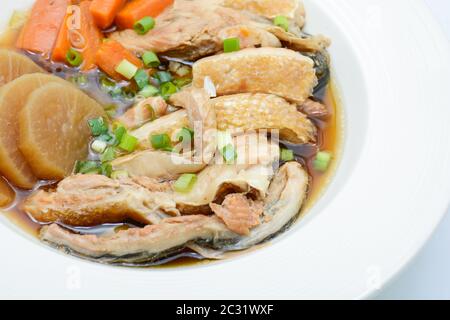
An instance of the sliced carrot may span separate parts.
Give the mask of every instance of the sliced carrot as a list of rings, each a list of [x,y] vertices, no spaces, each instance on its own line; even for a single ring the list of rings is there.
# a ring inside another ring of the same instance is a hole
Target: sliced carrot
[[[173,4],[174,0],[134,0],[127,3],[123,9],[117,14],[116,19],[116,23],[120,29],[131,29],[135,23],[144,17],[149,16],[155,18],[161,13],[169,6]]]
[[[96,62],[99,68],[103,70],[107,74],[111,77],[116,80],[123,80],[123,78],[120,74],[115,71],[116,67],[125,59],[127,60],[139,68],[143,67],[142,61],[138,58],[131,52],[121,45],[118,41],[108,40],[102,44],[96,55]]]
[[[125,4],[127,0],[93,0],[90,7],[90,11],[98,27],[102,29],[105,29],[111,26],[117,14],[122,8]]]
[[[34,5],[29,19],[22,30],[16,43],[17,48],[43,54],[47,56],[49,55],[56,41],[61,24],[62,25],[69,2],[68,0],[37,0]]]
[[[96,54],[101,45],[102,39],[102,34],[96,25],[92,16],[89,9],[91,5],[92,1],[84,1],[80,3],[81,25],[80,24],[81,29],[80,31],[82,38],[80,42],[84,44],[82,48],[77,47],[73,45],[75,48],[79,49],[83,57],[83,61],[82,70],[87,71],[92,69],[96,67]]]
[[[71,46],[69,39],[69,34],[68,19],[70,19],[71,15],[70,13],[67,13],[65,17],[62,25],[61,25],[59,33],[53,49],[51,57],[53,61],[60,62],[65,62],[66,60],[66,55]]]

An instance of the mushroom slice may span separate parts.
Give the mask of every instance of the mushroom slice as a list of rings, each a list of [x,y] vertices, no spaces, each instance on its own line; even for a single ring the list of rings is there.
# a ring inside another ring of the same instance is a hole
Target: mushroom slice
[[[311,95],[318,81],[315,73],[313,60],[289,49],[279,48],[249,48],[237,52],[222,54],[202,59],[196,62],[193,67],[193,85],[198,88],[203,88],[205,77],[209,77],[216,87],[217,95],[227,95],[239,93],[263,93],[274,94],[285,98],[290,101],[301,104]]]
[[[58,222],[74,226],[91,226],[105,223],[124,222],[127,218],[143,223],[158,223],[160,219],[159,211],[163,209],[167,213],[177,214],[176,205],[168,194],[159,189],[148,188],[149,181],[138,180],[137,182],[127,179],[119,181],[110,179],[100,175],[74,175],[63,180],[54,191],[47,191],[41,190],[29,197],[25,202],[23,206],[24,211],[34,217],[37,221],[45,223],[52,222]],[[165,190],[170,190],[170,186],[166,183]],[[165,187],[159,184],[159,188]]]
[[[285,16],[295,21],[299,27],[303,27],[305,20],[305,12],[304,5],[302,0],[224,0],[224,4],[225,6],[240,10],[247,10],[256,14],[272,19],[280,15]]]
[[[267,129],[277,129],[281,139],[298,144],[312,142],[316,141],[316,129],[312,122],[302,113],[298,111],[296,105],[289,103],[284,99],[274,95],[262,94],[239,94],[235,95],[225,96],[210,100],[216,112],[217,121],[219,130],[227,130],[236,133],[252,130]]]
[[[214,111],[209,103],[210,98],[204,89],[193,89],[182,93],[183,100],[182,104],[186,109],[190,124],[189,126],[195,130],[195,145],[194,152],[187,152],[180,154],[169,152],[150,150],[141,151],[114,160],[112,164],[115,170],[124,170],[133,176],[145,176],[153,178],[164,178],[168,179],[173,178],[182,173],[193,173],[201,171],[212,160],[217,145],[216,136],[216,117]],[[149,130],[140,129],[138,137],[142,138],[144,133],[150,133]],[[166,132],[162,131],[157,133],[161,134]],[[152,132],[155,131],[153,127]]]
[[[137,229],[131,229],[120,231],[116,234],[103,236],[75,234],[55,224],[43,227],[40,233],[41,239],[55,246],[89,258],[94,258],[101,262],[127,265],[131,264],[135,265],[152,263],[190,246],[193,242],[200,245],[197,249],[206,248],[213,248],[221,252],[241,250],[262,242],[270,238],[281,231],[298,215],[304,200],[308,183],[308,176],[299,163],[289,162],[281,168],[271,184],[270,189],[270,196],[266,198],[264,205],[264,216],[260,225],[250,230],[249,235],[243,236],[231,231],[217,216],[194,215],[163,219],[159,224]],[[214,251],[208,250],[210,256]]]

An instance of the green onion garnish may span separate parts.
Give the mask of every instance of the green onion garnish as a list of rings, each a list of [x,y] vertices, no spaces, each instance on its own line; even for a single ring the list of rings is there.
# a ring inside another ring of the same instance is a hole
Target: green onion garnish
[[[123,150],[131,153],[132,152],[135,150],[138,144],[138,139],[135,137],[127,133],[125,133],[122,137],[121,142],[120,140],[119,148],[121,148]]]
[[[192,83],[192,79],[188,77],[183,77],[185,78],[178,78],[173,80],[173,83],[179,88],[181,88],[191,83]]]
[[[171,82],[166,82],[168,83],[163,83],[160,88],[161,92],[161,94],[165,99],[169,98],[172,94],[175,94],[178,90],[177,86],[176,86]]]
[[[153,67],[154,68],[158,67],[161,63],[158,57],[155,53],[150,51],[145,51],[142,57],[142,61],[143,60],[145,66],[149,68],[149,67]]]
[[[120,125],[114,130],[114,134],[117,141],[120,142],[122,139],[124,135],[127,131],[125,127],[122,125]]]
[[[194,135],[194,131],[189,128],[184,127],[177,133],[176,138],[179,142],[187,143],[191,143],[193,141]]]
[[[119,170],[117,171],[113,171],[111,175],[111,178],[114,179],[128,178],[129,176],[128,172],[124,170]]]
[[[182,174],[175,183],[174,186],[175,191],[182,193],[186,193],[190,191],[197,181],[197,175],[193,174]]]
[[[88,83],[88,78],[84,75],[76,75],[78,76],[73,76],[68,79],[74,84],[81,87],[86,86]]]
[[[68,52],[66,54],[66,59],[69,64],[74,67],[78,67],[82,64],[83,60],[81,53],[80,53],[71,47]]]
[[[219,150],[221,150],[226,146],[229,144],[233,144],[233,140],[231,135],[229,132],[223,131],[217,131],[217,145]]]
[[[137,85],[140,89],[142,89],[149,84],[149,76],[145,70],[141,69],[139,69],[136,74],[135,73],[134,79]]]
[[[123,76],[127,79],[130,80],[134,77],[138,70],[138,69],[135,65],[128,61],[129,60],[123,59],[115,69],[115,71]]]
[[[91,132],[93,136],[99,136],[108,132],[108,127],[103,118],[101,117],[98,118],[89,120],[88,119],[88,124],[90,128]]]
[[[166,83],[171,81],[172,80],[172,76],[169,72],[163,71],[158,71],[156,74],[157,78],[159,79],[160,83]]]
[[[228,53],[238,51],[240,50],[240,39],[238,38],[228,38],[223,41],[223,48],[225,53]]]
[[[138,92],[138,95],[140,95],[146,98],[153,97],[151,96],[155,96],[159,93],[159,89],[151,85],[146,85],[142,90]]]
[[[289,21],[287,17],[282,15],[278,15],[280,16],[276,16],[273,21],[274,25],[275,25],[282,28],[287,32],[289,29]]]
[[[223,158],[227,164],[233,164],[234,162],[237,158],[237,153],[233,145],[231,144],[229,144],[227,145],[221,149],[221,151]]]
[[[171,140],[168,134],[160,134],[156,135],[153,135],[150,137],[150,141],[154,149],[159,150],[165,149],[171,147]]]
[[[145,34],[155,27],[156,22],[155,21],[152,17],[148,16],[147,16],[136,22],[133,27],[136,33],[140,34],[138,35],[143,35]]]
[[[100,165],[98,162],[94,161],[77,161],[75,171],[75,173],[85,174],[90,173],[100,173]]]
[[[108,147],[103,153],[100,157],[101,162],[103,163],[107,162],[112,161],[114,160],[116,156],[116,152],[114,147]]]
[[[321,172],[325,172],[328,168],[330,164],[332,158],[332,154],[330,152],[322,151],[317,153],[316,157],[313,162],[313,166],[315,170]]]
[[[282,161],[287,161],[285,162],[292,161],[295,159],[294,152],[292,150],[288,149],[282,148],[280,152],[280,157]]]
[[[100,83],[102,87],[110,89],[111,88],[115,86],[117,84],[114,81],[105,76],[104,76],[100,78]]]
[[[93,141],[91,145],[91,149],[96,153],[101,154],[105,151],[107,147],[107,143],[104,141],[97,139]]]
[[[150,104],[147,104],[143,107],[146,108],[149,110],[150,114],[148,118],[149,118],[149,121],[153,121],[157,118],[156,113],[154,109]]]
[[[110,177],[113,171],[112,165],[109,163],[102,163],[102,164],[100,168],[101,170],[101,174],[105,176]]]

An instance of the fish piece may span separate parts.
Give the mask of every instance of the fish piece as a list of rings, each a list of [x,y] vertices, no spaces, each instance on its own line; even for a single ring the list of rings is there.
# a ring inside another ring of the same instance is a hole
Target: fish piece
[[[217,95],[229,95],[239,93],[263,93],[274,94],[301,105],[312,93],[317,81],[314,69],[314,63],[311,59],[291,50],[282,48],[251,48],[235,52],[204,58],[196,62],[193,67],[193,86],[199,88],[203,88],[205,76],[210,78],[216,87]]]
[[[243,235],[247,235],[250,233],[250,229],[260,224],[260,217],[263,212],[263,207],[262,203],[253,201],[240,194],[231,194],[226,196],[224,202],[220,205],[213,203],[209,205],[213,211],[225,224],[229,229],[238,234]]]
[[[55,190],[46,191],[41,190],[27,198],[23,206],[24,211],[34,217],[37,221],[45,223],[58,222],[74,226],[91,226],[105,223],[124,222],[127,218],[143,223],[158,223],[160,219],[159,211],[163,209],[167,213],[177,215],[176,205],[165,192],[150,190],[143,186],[143,182],[137,183],[128,179],[118,181],[99,175],[74,175],[61,181]]]
[[[6,84],[23,75],[33,73],[44,73],[46,72],[42,69],[30,59],[22,54],[16,52],[12,50],[0,49],[0,87]]]
[[[146,122],[154,120],[161,117],[166,114],[167,108],[167,104],[162,97],[158,96],[159,97],[151,97],[143,100],[139,102],[134,106],[130,108],[121,116],[116,119],[129,129],[134,129],[139,127],[146,123]]]
[[[194,150],[183,151],[182,154],[171,152],[148,150],[140,151],[114,160],[112,164],[115,170],[124,170],[133,176],[145,176],[155,178],[159,178],[172,179],[183,173],[195,173],[201,171],[210,162],[214,155],[217,146],[216,133],[216,119],[215,112],[207,102],[211,99],[204,89],[195,89],[184,92],[180,97],[182,97],[182,103],[186,110],[189,121],[189,127],[194,130]],[[156,124],[152,123],[153,124],[139,130],[138,138],[140,139],[150,132],[149,128],[154,132]],[[168,132],[157,132],[160,134]]]
[[[284,16],[295,21],[299,27],[303,27],[305,20],[305,10],[304,5],[302,0],[224,0],[223,4],[228,7],[240,10],[247,10],[256,14],[272,19],[280,15]]]
[[[216,249],[218,259],[221,252],[243,250],[270,238],[285,228],[298,214],[306,194],[308,183],[308,176],[299,163],[289,162],[280,169],[270,186],[270,193],[264,203],[264,215],[271,219],[263,219],[260,225],[252,229],[249,235],[243,236],[232,232],[218,217],[201,215],[184,216],[164,219],[158,224],[138,229],[120,230],[117,234],[104,236],[75,234],[55,224],[43,227],[40,233],[41,239],[55,246],[89,258],[94,258],[99,262],[127,265],[143,265],[151,263],[177,252],[193,243],[200,249]],[[212,256],[215,250],[207,250],[208,255]]]
[[[311,117],[323,118],[328,116],[329,112],[327,106],[320,102],[312,99],[307,99],[302,105],[298,107],[298,111],[302,112]]]
[[[217,122],[219,130],[235,133],[244,132],[249,130],[270,129],[275,129],[280,130],[279,135],[281,139],[298,144],[312,142],[316,140],[317,131],[313,123],[302,113],[298,111],[296,105],[289,103],[284,99],[274,95],[264,94],[248,94],[246,93],[220,97],[210,101],[216,111]]]

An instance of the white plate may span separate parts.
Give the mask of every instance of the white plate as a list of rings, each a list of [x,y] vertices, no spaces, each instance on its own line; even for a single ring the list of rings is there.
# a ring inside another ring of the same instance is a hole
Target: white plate
[[[0,268],[0,296],[7,297],[63,298],[157,298],[161,299],[212,298],[367,298],[387,282],[406,265],[424,244],[440,221],[449,204],[450,184],[450,51],[448,42],[438,28],[425,5],[419,0],[306,0],[309,31],[327,34],[333,39],[332,52],[335,78],[340,89],[345,110],[345,144],[337,174],[325,195],[304,219],[266,248],[221,263],[187,268],[134,270],[104,266],[82,261],[48,249],[5,220],[0,226],[0,244],[3,259]],[[15,7],[22,7],[31,1],[18,0],[2,3],[1,18],[3,24]]]

